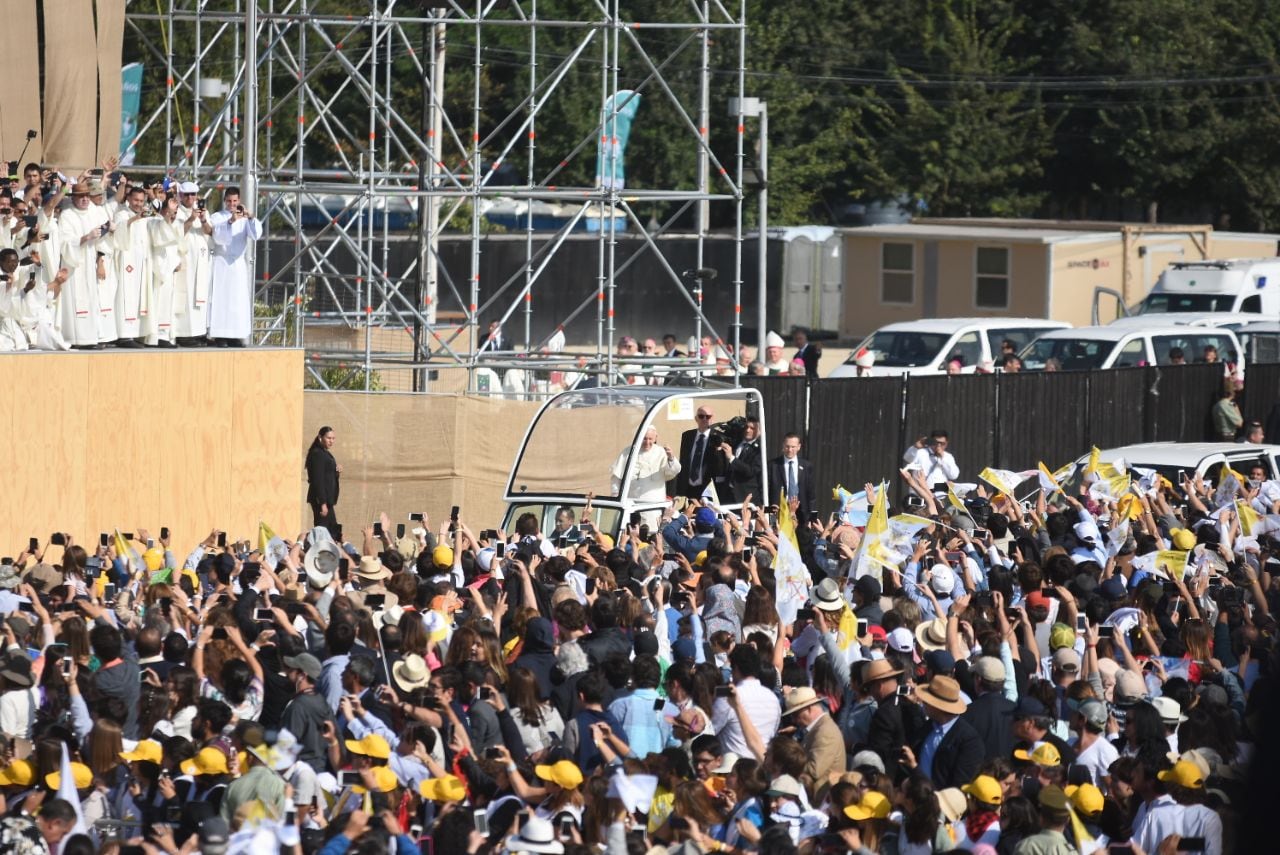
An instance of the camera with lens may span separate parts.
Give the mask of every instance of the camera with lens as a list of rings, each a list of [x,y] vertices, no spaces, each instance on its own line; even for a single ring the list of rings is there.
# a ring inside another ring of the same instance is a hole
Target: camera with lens
[[[714,448],[723,443],[727,443],[734,448],[745,440],[747,422],[744,416],[736,416],[725,421],[714,424],[710,427],[709,440],[710,447]]]

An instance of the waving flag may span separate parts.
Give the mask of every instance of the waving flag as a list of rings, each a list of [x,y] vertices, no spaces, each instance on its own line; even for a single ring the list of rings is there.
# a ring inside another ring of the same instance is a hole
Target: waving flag
[[[860,528],[865,527],[870,517],[869,507],[870,503],[865,490],[857,493],[851,493],[838,484],[832,491],[833,498],[839,505],[838,517],[842,523]]]
[[[1258,514],[1250,505],[1243,501],[1237,500],[1235,504],[1240,521],[1242,533],[1247,536],[1254,534],[1254,529],[1258,524],[1260,519]]]
[[[1219,482],[1212,496],[1212,502],[1215,507],[1220,507],[1234,502],[1241,490],[1245,480],[1243,476],[1231,469],[1228,464],[1223,463],[1220,471]]]
[[[271,540],[276,537],[275,532],[265,523],[260,520],[258,534],[258,549],[265,555]]]
[[[76,818],[73,826],[66,836],[68,840],[76,834],[89,834],[86,826],[79,796],[76,789],[74,772],[65,741],[61,741],[61,755],[59,781],[57,798],[67,801],[74,809]]]
[[[1038,474],[1041,491],[1047,497],[1053,494],[1063,492],[1060,483],[1049,470],[1042,461],[1038,463]]]
[[[877,579],[882,579],[882,568],[897,568],[898,562],[894,553],[889,551],[885,542],[889,535],[889,523],[887,511],[887,489],[882,487],[877,490],[871,512],[855,562],[854,578],[870,575]]]
[[[979,478],[994,487],[1000,492],[1012,497],[1017,486],[1023,480],[1020,474],[1009,470],[986,468],[979,474]]]
[[[780,492],[778,519],[778,549],[774,567],[775,577],[775,599],[777,612],[784,625],[794,623],[799,609],[807,599],[812,580],[808,570],[801,557],[796,538],[794,521],[784,492]]]

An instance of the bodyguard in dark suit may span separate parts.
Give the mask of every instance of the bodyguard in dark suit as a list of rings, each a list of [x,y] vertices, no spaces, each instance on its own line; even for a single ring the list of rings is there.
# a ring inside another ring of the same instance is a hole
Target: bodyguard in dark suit
[[[974,698],[961,718],[974,728],[983,742],[986,757],[1010,757],[1014,747],[1013,730],[1014,712],[1017,705],[1004,696],[1005,669],[1002,662],[994,657],[986,656],[978,658],[972,669],[974,681]]]
[[[698,407],[695,416],[697,427],[682,434],[679,456],[681,469],[675,480],[675,489],[673,494],[695,499],[701,497],[710,482],[723,478],[727,470],[727,461],[717,441],[713,441],[711,427],[715,419],[712,402],[707,402]]]
[[[913,747],[917,773],[930,777],[936,789],[959,786],[973,781],[984,759],[984,746],[981,737],[962,717],[966,709],[957,680],[943,675],[935,675],[929,684],[917,686],[916,693],[933,725]]]
[[[784,491],[788,498],[799,498],[797,521],[804,522],[812,518],[817,512],[816,486],[810,461],[798,457],[801,446],[799,436],[789,432],[784,438],[781,456],[773,459],[770,463],[769,481],[771,490],[775,493],[764,504],[774,504],[778,490]]]
[[[738,502],[744,501],[747,495],[753,496],[754,503],[761,505],[770,505],[774,501],[764,495],[762,481],[764,463],[759,441],[759,423],[757,419],[747,418],[743,441],[735,447],[729,447],[725,453],[728,460],[728,477],[733,494],[732,499]],[[776,491],[777,485],[775,481],[773,485]]]

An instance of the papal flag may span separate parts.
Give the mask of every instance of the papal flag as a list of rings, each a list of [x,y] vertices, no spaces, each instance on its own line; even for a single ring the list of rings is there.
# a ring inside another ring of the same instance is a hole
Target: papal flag
[[[810,574],[801,557],[795,531],[795,525],[785,491],[780,491],[778,522],[778,548],[774,567],[775,579],[775,600],[777,613],[785,626],[795,622],[798,610],[807,599],[812,582]]]

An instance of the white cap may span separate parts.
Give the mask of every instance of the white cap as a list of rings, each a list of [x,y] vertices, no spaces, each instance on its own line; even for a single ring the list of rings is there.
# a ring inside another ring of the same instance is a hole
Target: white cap
[[[490,547],[480,550],[476,555],[476,562],[482,571],[489,572],[491,568],[493,559],[496,554],[496,549]]]
[[[930,582],[930,586],[935,593],[949,595],[953,590],[955,578],[951,568],[943,564],[936,564],[931,568]]]
[[[915,646],[915,638],[910,629],[903,627],[898,627],[888,634],[887,639],[887,644],[889,648],[901,653],[910,653],[914,652]]]
[[[194,194],[199,192],[198,185],[190,181],[184,181],[179,185],[178,189],[180,193],[187,193]]]
[[[857,352],[855,358],[855,362],[858,367],[869,368],[873,366],[875,362],[875,356],[874,352],[865,348]]]
[[[786,346],[784,341],[775,331],[768,331],[766,338],[766,347],[778,347],[780,348]]]
[[[1100,537],[1100,533],[1096,525],[1090,522],[1079,522],[1073,525],[1073,530],[1077,538],[1084,540],[1093,540],[1096,544]]]

